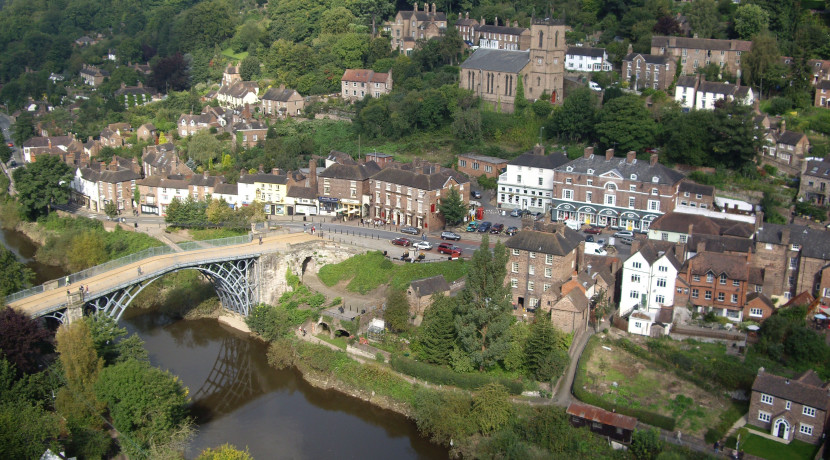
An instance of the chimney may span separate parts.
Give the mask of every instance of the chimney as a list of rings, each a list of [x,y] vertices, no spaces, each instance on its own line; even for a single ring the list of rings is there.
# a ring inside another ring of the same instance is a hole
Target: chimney
[[[518,25],[518,21],[516,20],[513,21],[513,26],[514,28],[518,28],[519,27]]]
[[[687,235],[692,236],[693,234],[693,232],[694,224],[689,224],[688,228]]]
[[[279,91],[284,91],[286,87],[285,88],[285,84],[281,84],[279,87]]]
[[[628,151],[626,155],[626,163],[629,164],[633,164],[636,159],[636,152],[634,151]]]
[[[612,275],[616,275],[620,267],[620,259],[616,257],[612,259],[611,269],[611,273]]]
[[[317,165],[316,159],[313,158],[309,160],[309,171],[308,180],[309,184],[308,186],[316,191],[318,186],[317,185],[317,175],[316,171]]]
[[[143,88],[143,83],[140,81],[139,81],[137,86],[140,88]]]
[[[779,133],[782,134],[786,131],[786,121],[783,119],[782,119],[779,125]]]
[[[468,10],[465,14],[465,19],[469,19],[469,12]]]
[[[481,16],[481,18],[480,25],[482,26],[486,25],[485,17],[483,16]]]
[[[280,168],[272,168],[271,173],[271,174],[276,175],[281,175],[282,173]]]
[[[209,177],[208,171],[204,171],[203,174],[203,178],[206,179]]]
[[[258,172],[261,174],[264,173],[264,166],[263,164],[259,164],[258,168]]]
[[[432,5],[432,13],[435,14],[437,13],[437,10],[436,3],[433,2]]]
[[[650,166],[655,166],[658,162],[658,155],[657,153],[653,153],[650,155],[650,159],[649,162]]]
[[[697,39],[698,38],[699,38],[697,33],[694,33],[693,38]]]
[[[105,171],[107,170],[107,166],[106,162],[100,162],[99,166],[100,166],[99,172],[100,171]]]
[[[120,88],[121,86],[121,90],[122,89],[126,88],[126,84],[123,82],[122,81]]]
[[[536,155],[543,155],[545,154],[545,150],[543,146],[540,144],[536,144],[533,149],[533,154]]]
[[[584,149],[584,158],[589,159],[593,156],[593,154],[594,148],[589,146]]]
[[[781,234],[781,243],[784,245],[788,245],[790,242],[790,229],[786,227],[782,229]]]
[[[629,54],[633,53],[633,46],[630,42],[627,49],[627,54]]]
[[[763,228],[763,222],[764,214],[762,211],[758,211],[756,214],[755,227],[755,231],[756,233],[761,229]]]
[[[246,170],[243,168],[241,169],[240,170],[240,177],[241,177],[247,174]]]
[[[418,10],[418,4],[416,1],[414,4],[414,12],[417,12]]]
[[[696,252],[697,254],[704,253],[706,249],[706,245],[705,241],[699,241],[696,246]]]
[[[581,241],[578,245],[577,252],[577,267],[578,269],[582,269],[585,265],[585,241]]]
[[[497,15],[494,19],[494,26],[498,26],[498,18]]]
[[[605,157],[606,161],[610,161],[614,156],[614,149],[607,149],[605,153]]]

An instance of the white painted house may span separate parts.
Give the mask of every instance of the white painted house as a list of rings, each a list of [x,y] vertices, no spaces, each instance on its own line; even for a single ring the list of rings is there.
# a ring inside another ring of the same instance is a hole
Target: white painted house
[[[699,76],[683,76],[678,78],[675,88],[674,99],[686,110],[692,109],[701,110],[713,110],[718,100],[735,101],[741,104],[751,106],[754,102],[754,93],[750,87],[737,85],[728,83],[710,82],[704,80]]]
[[[500,207],[510,209],[525,209],[535,212],[546,212],[550,209],[554,172],[555,168],[570,161],[564,153],[544,154],[544,148],[538,145],[534,149],[521,155],[507,164],[506,171],[499,176],[498,185],[497,202]]]
[[[674,255],[673,245],[668,243],[649,241],[623,263],[623,269],[619,313],[622,318],[636,310],[645,311],[656,311],[665,306],[670,306],[674,305],[675,283],[679,269],[681,265]]]
[[[612,66],[608,59],[607,51],[603,48],[598,48],[574,46],[567,48],[565,63],[565,69],[569,71],[595,72],[602,71],[612,71]]]
[[[75,175],[72,180],[71,185],[72,190],[76,193],[74,197],[83,197],[84,201],[88,200],[89,208],[94,212],[100,212],[104,209],[99,209],[100,197],[98,183],[98,174],[88,168],[76,168]]]

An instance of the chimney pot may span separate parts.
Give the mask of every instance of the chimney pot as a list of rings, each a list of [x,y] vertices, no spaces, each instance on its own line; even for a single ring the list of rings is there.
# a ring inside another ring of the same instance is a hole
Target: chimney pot
[[[626,163],[631,164],[633,164],[635,159],[636,159],[636,152],[634,151],[628,151],[626,155]]]
[[[607,149],[605,153],[605,155],[606,161],[610,161],[614,156],[614,149]]]

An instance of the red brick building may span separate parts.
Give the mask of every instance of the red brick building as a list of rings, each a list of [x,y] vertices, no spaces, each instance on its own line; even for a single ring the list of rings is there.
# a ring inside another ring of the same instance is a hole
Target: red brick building
[[[457,156],[458,171],[466,174],[471,177],[479,177],[483,175],[492,178],[498,178],[500,174],[506,170],[509,161],[505,159],[477,154],[472,152]]]
[[[750,277],[750,265],[751,253],[743,254],[731,254],[711,252],[699,252],[685,262],[678,274],[690,288],[690,302],[696,310],[702,313],[713,311],[720,316],[724,316],[734,321],[742,321]]]

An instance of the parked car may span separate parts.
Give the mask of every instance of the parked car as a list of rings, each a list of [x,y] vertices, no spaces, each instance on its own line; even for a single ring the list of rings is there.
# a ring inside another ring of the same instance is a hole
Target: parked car
[[[632,238],[634,237],[634,233],[630,231],[616,231],[613,236],[623,238],[623,237]]]
[[[594,242],[595,240],[593,235],[587,235],[585,239],[586,242]]]
[[[14,143],[12,142],[8,142],[7,145],[8,147],[12,148],[14,147]]]
[[[454,252],[461,253],[463,249],[450,243],[440,243],[437,248],[437,252],[444,254],[450,254]]]
[[[596,243],[601,247],[605,246],[606,242],[606,240],[604,239],[598,239],[597,238]]]
[[[521,211],[518,209],[514,209],[510,212],[510,216],[513,217],[518,217],[521,215]]]
[[[430,250],[434,247],[433,246],[430,242],[426,241],[420,241],[413,244],[414,249],[415,248],[421,250]]]
[[[475,190],[471,192],[471,194],[472,198],[479,199],[483,198],[482,197],[482,195],[480,191]]]
[[[487,233],[490,229],[492,225],[492,223],[488,221],[486,221],[479,224],[477,231],[481,233]]]
[[[518,232],[518,228],[514,226],[513,226],[506,228],[505,234],[509,236],[512,236]]]
[[[418,235],[420,234],[420,230],[414,227],[411,226],[401,227],[400,231],[403,233],[414,235]]]
[[[492,234],[498,234],[502,232],[504,228],[504,225],[502,224],[495,224],[491,227],[490,232]]]
[[[589,83],[588,81],[588,85],[591,90],[599,92],[599,91],[603,91],[602,90],[601,86],[597,83],[593,81],[590,81]]]
[[[620,240],[622,244],[630,245],[632,244],[634,240],[633,238],[623,237],[619,239]]]
[[[466,231],[469,232],[474,232],[476,231],[478,227],[478,223],[476,221],[473,221],[469,222],[466,228]]]
[[[591,234],[599,234],[602,232],[602,228],[601,227],[597,227],[591,226],[583,231],[586,233]]]
[[[409,239],[405,238],[396,238],[390,241],[394,245],[402,246],[407,247],[411,245],[411,241]]]
[[[444,240],[453,240],[458,241],[462,238],[457,234],[453,232],[447,231],[443,231],[441,234],[441,239]]]

